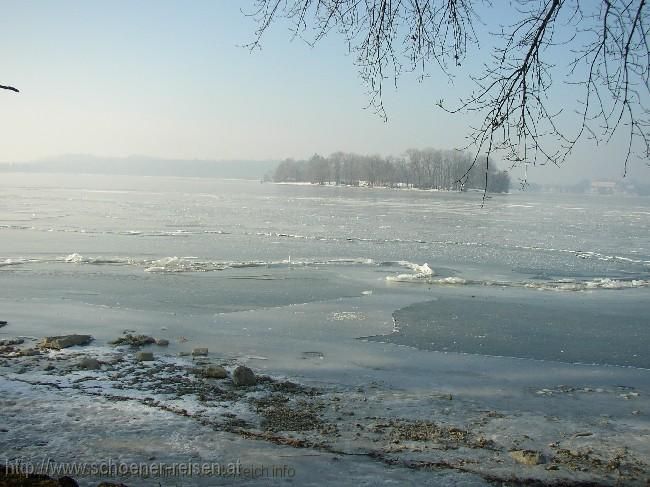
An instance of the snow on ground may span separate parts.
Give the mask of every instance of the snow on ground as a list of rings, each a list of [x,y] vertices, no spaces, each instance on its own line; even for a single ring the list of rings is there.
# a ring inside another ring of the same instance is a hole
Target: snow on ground
[[[317,380],[288,381],[286,377],[259,376],[258,385],[246,388],[235,387],[230,379],[216,380],[202,377],[200,371],[208,362],[223,365],[231,372],[237,361],[210,357],[203,359],[179,358],[160,352],[154,362],[137,362],[132,349],[94,346],[33,354],[34,341],[4,350],[0,365],[0,425],[0,442],[6,465],[22,462],[63,464],[68,463],[196,463],[290,465],[295,471],[294,478],[237,478],[243,485],[294,482],[300,485],[338,484],[353,479],[355,484],[484,485],[489,481],[527,481],[610,484],[645,485],[649,476],[650,441],[648,390],[628,385],[563,385],[525,390],[526,402],[513,397],[509,407],[492,408],[494,404],[456,391],[415,387],[404,380],[402,388],[375,380],[354,386]],[[183,485],[212,485],[233,482],[232,477],[198,476],[182,480]],[[98,370],[82,370],[79,365],[83,357],[94,357],[101,363]],[[581,410],[596,407],[612,414],[584,415]],[[156,485],[160,478],[137,479],[137,485]],[[98,479],[82,478],[87,486]]]

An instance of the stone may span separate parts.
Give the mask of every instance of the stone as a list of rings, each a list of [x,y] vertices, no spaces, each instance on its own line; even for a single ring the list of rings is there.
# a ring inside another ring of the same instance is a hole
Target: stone
[[[79,487],[78,483],[72,478],[68,476],[63,476],[58,479],[58,485],[61,487]]]
[[[136,360],[141,362],[146,361],[153,361],[154,357],[152,352],[144,352],[140,351],[142,352],[137,352],[135,356]]]
[[[24,343],[24,339],[20,338],[7,338],[9,339],[4,339],[0,340],[0,346],[9,346],[22,344]]]
[[[156,343],[156,345],[163,347],[165,347],[169,345],[169,340],[165,339],[157,339],[155,343]]]
[[[86,345],[93,341],[93,337],[89,335],[81,335],[74,334],[70,335],[56,336],[48,337],[44,337],[39,344],[40,349],[41,348],[57,349],[58,350],[69,347]]]
[[[192,356],[207,356],[208,354],[208,348],[194,348],[192,351]]]
[[[78,483],[73,479],[71,477],[65,476],[55,479],[46,475],[38,474],[34,474],[16,473],[8,471],[3,467],[0,471],[0,486],[27,486],[50,487],[78,487]]]
[[[40,351],[34,348],[30,348],[22,350],[19,353],[20,356],[35,356],[40,354]]]
[[[87,370],[97,370],[101,368],[101,365],[99,361],[93,358],[89,357],[84,357],[79,361],[77,365],[80,369]]]
[[[256,384],[257,380],[255,375],[251,369],[247,367],[243,366],[238,366],[233,372],[233,381],[234,385],[238,387],[243,386],[251,386]]]
[[[140,347],[156,343],[156,341],[153,337],[145,335],[139,335],[125,334],[127,335],[118,338],[108,343],[115,346],[128,345],[132,347]]]
[[[532,450],[515,450],[509,452],[510,456],[519,463],[526,465],[538,465],[544,463],[544,459],[542,454],[540,452]]]
[[[223,367],[214,365],[209,365],[202,370],[202,375],[207,378],[220,379],[224,379],[228,377],[228,373]]]
[[[1,328],[7,325],[9,323],[5,320],[0,320],[0,328]]]

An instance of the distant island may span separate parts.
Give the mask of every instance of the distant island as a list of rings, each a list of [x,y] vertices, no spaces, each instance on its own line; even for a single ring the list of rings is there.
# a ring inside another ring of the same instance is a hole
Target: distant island
[[[360,155],[352,153],[336,152],[326,157],[316,154],[307,160],[286,159],[279,164],[273,173],[265,178],[277,182],[301,182],[325,185],[330,184],[356,186],[431,189],[455,191],[461,191],[469,189],[486,189],[492,193],[507,193],[510,188],[510,177],[507,172],[499,169],[493,161],[487,162],[484,157],[473,164],[472,155],[460,151],[429,149],[408,149],[403,156]]]
[[[259,160],[230,160],[168,159],[145,156],[113,157],[82,154],[71,154],[33,161],[0,163],[0,173],[16,172],[27,173],[84,174],[140,176],[199,177],[271,181],[281,183],[308,183],[320,185],[333,185],[367,187],[412,188],[434,190],[460,191],[474,189],[483,190],[485,186],[485,159],[481,160],[468,172],[472,161],[471,154],[449,150],[425,149],[410,149],[400,156],[359,155],[354,153],[336,152],[326,157],[316,154],[309,159]],[[612,180],[591,180],[586,178],[574,184],[542,184],[525,181],[516,181],[515,191],[551,193],[564,193],[650,196],[650,184],[636,179],[627,178]],[[487,176],[487,191],[493,193],[506,193],[512,191],[512,181],[510,175],[491,160]]]

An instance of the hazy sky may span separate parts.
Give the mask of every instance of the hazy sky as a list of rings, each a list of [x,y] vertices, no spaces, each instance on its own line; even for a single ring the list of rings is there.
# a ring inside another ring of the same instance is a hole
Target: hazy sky
[[[440,98],[453,101],[469,87],[461,78],[453,87],[445,77],[435,75],[422,84],[413,77],[402,78],[396,92],[390,85],[386,95],[389,123],[364,108],[369,101],[342,39],[335,36],[312,48],[300,41],[291,42],[287,27],[280,24],[266,34],[262,51],[250,52],[240,46],[252,40],[255,24],[240,11],[250,9],[251,1],[54,1],[0,1],[0,83],[17,86],[22,93],[0,92],[0,162],[24,161],[70,153],[85,153],[110,156],[147,155],[166,158],[229,159],[278,159],[344,150],[365,153],[399,154],[409,147],[451,148],[463,145],[471,117],[447,115],[433,105]],[[556,181],[570,182],[585,177],[617,177],[622,174],[623,139],[604,147],[583,143],[565,168],[536,168],[528,174],[533,182]],[[634,178],[650,179],[650,168],[638,163],[630,169]],[[477,51],[468,61],[481,61],[486,52]],[[486,15],[503,16],[506,11],[494,10]],[[565,91],[556,96],[573,96]]]

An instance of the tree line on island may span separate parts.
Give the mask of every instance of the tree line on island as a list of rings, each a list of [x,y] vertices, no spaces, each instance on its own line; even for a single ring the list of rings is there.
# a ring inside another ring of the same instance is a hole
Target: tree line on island
[[[478,189],[493,193],[507,193],[510,187],[510,178],[507,172],[499,170],[493,161],[477,160],[473,165],[473,156],[467,153],[454,150],[422,149],[410,149],[400,156],[361,155],[352,153],[336,152],[326,157],[316,154],[306,160],[286,159],[279,164],[272,176],[273,182],[306,182],[316,184],[329,184],[359,186],[430,189],[457,191],[472,189]]]

